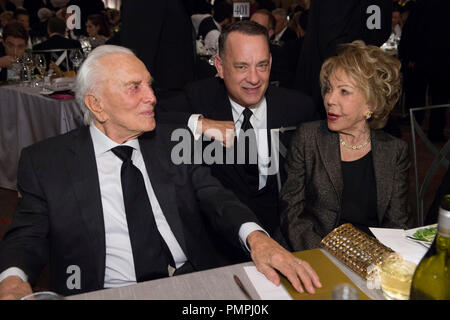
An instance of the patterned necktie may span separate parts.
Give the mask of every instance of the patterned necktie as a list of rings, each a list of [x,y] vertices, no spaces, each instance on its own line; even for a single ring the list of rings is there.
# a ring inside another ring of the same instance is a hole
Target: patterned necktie
[[[143,177],[141,171],[132,163],[131,156],[134,148],[128,146],[119,146],[110,150],[123,161],[121,169],[121,179],[124,202],[129,233],[132,250],[137,282],[147,281],[168,276],[168,264],[174,265],[173,258],[167,245],[158,231],[151,205],[148,196]]]

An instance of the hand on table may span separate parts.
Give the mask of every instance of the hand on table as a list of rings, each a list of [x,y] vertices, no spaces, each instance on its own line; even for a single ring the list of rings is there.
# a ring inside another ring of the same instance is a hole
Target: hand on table
[[[228,147],[232,146],[234,141],[235,133],[235,127],[233,121],[223,121],[213,120],[205,118],[200,118],[198,121],[197,132],[205,135],[213,139],[217,140],[221,142],[223,146]]]
[[[14,276],[8,276],[4,280],[0,282],[0,300],[17,300],[23,297],[32,293],[32,289],[28,282],[24,282],[20,277]]]
[[[256,266],[257,270],[264,274],[266,278],[279,287],[280,282],[280,278],[276,271],[278,271],[286,277],[297,291],[303,293],[305,288],[308,293],[315,293],[314,287],[321,288],[321,284],[317,274],[308,263],[295,257],[276,242],[261,231],[254,231],[249,235],[247,239],[251,252],[252,259]]]

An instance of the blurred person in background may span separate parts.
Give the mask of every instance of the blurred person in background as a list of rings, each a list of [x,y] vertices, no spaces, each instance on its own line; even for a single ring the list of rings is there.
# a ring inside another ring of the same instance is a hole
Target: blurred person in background
[[[402,24],[401,17],[400,8],[398,5],[394,5],[393,7],[392,16],[392,32],[396,35],[394,36],[400,37],[401,35],[401,30]]]
[[[32,25],[32,28],[31,28],[33,36],[43,38],[48,36],[47,31],[47,27],[48,21],[51,17],[55,16],[55,12],[47,8],[41,8],[37,11],[37,15],[39,19],[39,21]]]
[[[122,22],[121,35],[122,45],[133,50],[148,68],[154,79],[154,86],[156,95],[171,95],[175,92],[180,90],[189,82],[195,80],[195,37],[191,19],[191,8],[187,7],[187,2],[180,0],[161,0],[157,1],[139,0],[122,2],[121,15]]]
[[[93,49],[97,47],[106,43],[106,41],[110,38],[111,34],[111,29],[107,17],[103,14],[96,14],[90,15],[87,19],[86,26],[86,30],[89,36],[91,45]]]
[[[28,38],[28,33],[22,24],[15,21],[10,21],[5,27],[3,31],[3,41],[0,45],[0,81],[5,81],[19,78],[18,70],[12,70],[13,65],[17,60],[23,56],[27,47]]]
[[[213,9],[213,15],[205,18],[201,21],[198,27],[197,39],[201,38],[204,39],[205,45],[207,49],[213,49],[216,53],[218,50],[218,40],[223,26],[231,22],[231,20],[233,13],[233,8],[231,4],[225,1],[221,1],[214,4]]]
[[[450,93],[450,40],[450,31],[448,17],[450,10],[450,0],[417,0],[403,28],[402,35],[399,46],[399,57],[402,62],[402,66],[404,77],[405,104],[407,108],[415,108],[427,106],[427,86],[429,94],[428,105],[439,105],[449,103]],[[448,138],[444,133],[446,121],[446,108],[439,108],[430,111],[427,137],[434,142],[446,142]],[[419,124],[423,124],[425,119],[425,111],[415,112],[416,119]]]
[[[120,11],[116,9],[108,8],[105,13],[108,20],[108,22],[111,28],[112,32],[118,32],[120,27],[120,22],[121,18],[120,15]]]
[[[24,0],[23,3],[23,7],[29,12],[30,16],[30,23],[32,27],[40,21],[38,15],[38,10],[42,8],[46,8],[54,12],[56,12],[55,11],[49,0]]]
[[[275,34],[275,25],[276,21],[271,12],[266,9],[260,9],[256,11],[251,15],[250,20],[255,22],[263,26],[267,29],[268,33],[269,39]]]
[[[344,1],[326,0],[320,0],[318,1],[311,1],[308,20],[308,31],[305,37],[297,66],[295,83],[295,87],[313,98],[316,107],[323,117],[325,117],[319,79],[320,69],[324,61],[329,57],[336,55],[338,44],[347,43],[357,40],[362,40],[367,44],[371,44],[377,46],[381,46],[388,38],[391,32],[392,14],[392,0],[348,0]],[[370,29],[366,26],[371,15],[366,13],[367,9],[370,5],[377,5],[380,9],[379,22],[380,20],[380,28],[374,28]]]
[[[0,40],[1,40],[4,27],[12,20],[14,19],[14,13],[11,11],[5,11],[0,14]]]
[[[272,11],[272,14],[275,20],[274,34],[272,40],[283,43],[296,40],[298,38],[294,30],[290,28],[289,23],[288,17],[288,13],[286,9],[279,8]]]
[[[14,12],[16,10],[16,6],[9,0],[0,0],[0,13],[7,11],[12,11]]]
[[[65,38],[66,30],[66,25],[65,21],[57,17],[53,17],[48,20],[47,32],[49,39],[33,46],[33,50],[40,50],[63,49],[72,49],[77,48],[81,49],[81,45],[79,41],[71,39]]]
[[[30,17],[28,11],[27,11],[24,9],[17,9],[14,13],[14,19],[16,20],[24,26],[28,33],[31,30],[30,25]]]

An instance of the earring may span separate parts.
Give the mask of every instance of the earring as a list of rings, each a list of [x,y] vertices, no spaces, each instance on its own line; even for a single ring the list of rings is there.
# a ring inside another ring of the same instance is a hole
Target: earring
[[[373,113],[369,111],[367,112],[365,118],[366,116],[366,120],[369,120],[371,118],[372,114]]]

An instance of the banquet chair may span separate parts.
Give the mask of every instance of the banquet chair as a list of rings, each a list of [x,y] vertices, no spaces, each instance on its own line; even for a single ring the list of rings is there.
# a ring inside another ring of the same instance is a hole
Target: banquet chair
[[[415,189],[417,217],[419,226],[423,226],[424,220],[424,198],[431,182],[437,171],[442,166],[446,171],[449,166],[449,160],[446,158],[450,151],[450,138],[440,150],[430,141],[417,121],[415,116],[415,112],[430,110],[438,108],[449,108],[450,104],[446,104],[442,105],[438,105],[416,108],[412,108],[409,110],[410,114],[410,119],[414,167]],[[417,143],[418,139],[423,143],[427,150],[433,157],[433,162],[427,170],[423,181],[419,184],[419,175],[417,153]]]
[[[77,50],[77,48],[73,48],[75,49],[58,49],[36,50],[32,50],[33,54],[44,54],[47,62],[47,70],[51,60],[54,62],[65,71],[71,70],[72,68],[69,58],[70,54],[73,50]]]
[[[283,127],[275,129],[271,129],[271,135],[270,133],[271,141],[271,155],[279,154],[284,158],[286,158],[288,150],[288,146],[284,146],[281,142],[279,138],[279,133],[294,131],[297,127],[293,126],[284,128]],[[276,174],[277,178],[277,184],[279,193],[280,192],[282,185],[279,164],[279,157],[271,157],[271,161],[273,161],[276,163],[271,163],[271,167],[273,165],[278,169]]]

